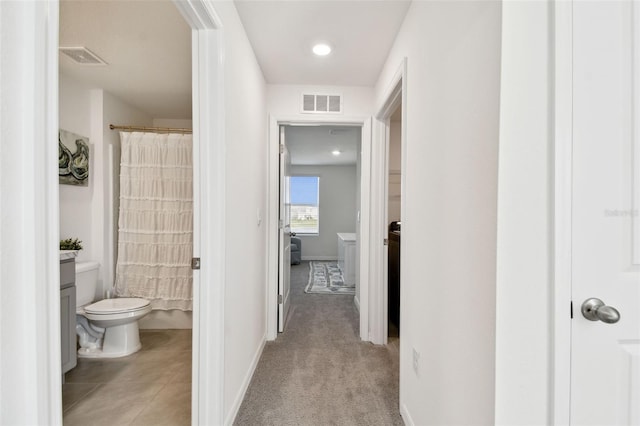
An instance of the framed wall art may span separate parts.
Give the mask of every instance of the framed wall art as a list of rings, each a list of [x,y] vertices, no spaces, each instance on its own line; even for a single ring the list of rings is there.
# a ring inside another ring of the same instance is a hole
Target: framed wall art
[[[64,184],[80,186],[88,186],[89,180],[89,138],[64,130],[59,130],[59,183]]]

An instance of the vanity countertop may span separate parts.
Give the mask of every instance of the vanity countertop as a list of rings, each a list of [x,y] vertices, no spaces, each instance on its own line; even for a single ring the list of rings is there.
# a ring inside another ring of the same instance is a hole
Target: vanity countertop
[[[337,233],[338,237],[339,238],[344,241],[348,242],[349,241],[356,241],[356,233]]]
[[[78,254],[78,251],[76,250],[60,250],[60,261],[76,258]]]

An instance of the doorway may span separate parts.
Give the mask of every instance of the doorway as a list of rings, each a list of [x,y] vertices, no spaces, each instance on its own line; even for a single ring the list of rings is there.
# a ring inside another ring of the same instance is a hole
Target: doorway
[[[193,233],[191,217],[191,158],[182,160],[176,153],[191,150],[191,135],[181,137],[177,151],[168,147],[167,136],[157,132],[157,127],[192,129],[191,28],[172,2],[64,2],[60,3],[59,121],[61,129],[88,137],[90,166],[87,186],[59,185],[60,238],[79,238],[84,244],[76,259],[76,277],[89,275],[89,265],[95,265],[96,280],[77,278],[75,290],[80,300],[84,284],[97,286],[91,295],[77,303],[78,308],[113,296],[118,285],[118,297],[129,295],[138,301],[149,300],[153,309],[133,325],[142,347],[119,350],[130,355],[107,361],[99,359],[114,328],[92,336],[93,323],[84,323],[84,316],[74,315],[69,341],[70,362],[63,365],[63,423],[68,424],[82,423],[99,405],[113,412],[110,421],[123,424],[132,419],[143,423],[160,414],[174,424],[190,423],[191,400],[192,317],[191,240]],[[108,130],[111,124],[143,127],[148,134],[132,143],[128,152],[117,130]],[[188,184],[156,191],[143,184],[139,194],[134,185],[139,182],[164,181],[161,170]],[[77,45],[85,46],[107,64],[87,66],[73,54]],[[180,66],[157,72],[154,80],[147,77],[167,58],[173,58]],[[141,161],[137,154],[149,148],[161,154]],[[182,395],[170,403],[159,403],[170,394]],[[80,350],[76,351],[76,329],[80,330]],[[154,398],[144,397],[151,389],[159,389]],[[121,152],[133,153],[131,161],[121,158]],[[140,54],[145,51],[159,53],[148,58]],[[115,39],[103,34],[120,34]],[[108,396],[115,393],[120,396],[114,400]],[[186,248],[177,253],[175,246]],[[153,244],[147,239],[153,234]],[[138,255],[132,255],[134,246]]]
[[[386,221],[388,233],[387,242],[387,286],[387,333],[388,343],[394,345],[399,349],[400,325],[400,314],[401,304],[400,299],[401,263],[402,189],[402,108],[400,104],[393,113],[389,121],[389,132],[387,154],[387,183],[386,187],[387,201]]]
[[[282,125],[280,129],[281,156],[280,173],[279,300],[278,331],[284,331],[290,304],[291,265],[297,265],[294,286],[304,286],[304,293],[351,295],[354,306],[359,307],[359,269],[358,246],[361,187],[360,183],[362,131],[360,126],[300,126]]]
[[[405,184],[404,175],[406,160],[406,100],[403,95],[406,91],[406,82],[407,62],[405,57],[401,63],[393,78],[376,116],[375,150],[372,151],[372,198],[371,255],[372,259],[371,290],[372,308],[371,317],[371,334],[373,343],[385,345],[392,334],[396,338],[396,330],[401,322],[401,265],[400,261],[402,217],[406,200],[404,196]]]
[[[60,345],[59,284],[58,226],[57,175],[55,164],[47,161],[54,158],[57,150],[58,116],[58,2],[44,2],[26,6],[15,4],[9,11],[20,25],[6,29],[8,34],[18,33],[21,29],[38,47],[33,54],[21,56],[23,62],[15,62],[16,67],[23,66],[34,71],[15,82],[11,94],[36,93],[46,100],[46,107],[15,109],[24,127],[32,128],[37,137],[31,138],[34,151],[44,153],[37,157],[41,166],[36,178],[15,188],[31,191],[39,203],[35,211],[43,217],[24,216],[19,223],[33,223],[28,227],[42,236],[33,239],[40,248],[34,258],[43,265],[38,270],[38,288],[42,291],[42,283],[46,283],[46,297],[34,298],[32,307],[42,314],[23,327],[23,332],[31,331],[48,338],[42,339],[47,350],[31,350],[30,359],[24,365],[38,365],[38,379],[18,381],[17,400],[22,401],[23,395],[35,395],[28,416],[20,412],[22,405],[17,404],[14,411],[4,414],[10,418],[30,418],[32,423],[59,424],[61,417],[61,378],[60,357],[55,355]],[[194,256],[204,254],[209,266],[194,273],[194,310],[192,420],[195,424],[223,424],[222,390],[224,385],[223,366],[224,330],[222,326],[224,271],[213,270],[212,266],[224,250],[223,242],[212,239],[202,241],[197,237],[203,232],[224,234],[221,203],[201,204],[199,199],[218,200],[224,192],[224,175],[220,176],[217,170],[224,170],[224,153],[222,115],[223,106],[221,70],[223,64],[216,60],[222,45],[220,20],[208,3],[199,0],[175,2],[192,29],[193,70],[194,116],[199,113],[208,120],[194,120],[194,146],[199,154],[196,168],[198,195],[194,200],[195,220]],[[30,280],[20,291],[18,300],[29,299]],[[201,289],[199,285],[201,279],[211,285]],[[21,47],[21,43],[13,42],[8,46]],[[207,305],[207,312],[202,313],[201,305]],[[200,147],[199,140],[209,141]],[[16,265],[25,269],[26,263]]]
[[[323,127],[329,132],[333,129],[335,134],[340,133],[342,129],[352,127],[360,128],[360,162],[361,166],[359,170],[360,201],[356,213],[356,232],[359,236],[359,246],[365,248],[357,252],[358,282],[362,284],[359,288],[359,335],[362,340],[369,340],[368,326],[369,316],[369,292],[368,277],[369,261],[368,256],[363,252],[368,249],[369,239],[369,219],[370,209],[369,204],[371,135],[370,120],[365,118],[355,118],[327,119],[320,117],[314,117],[304,120],[286,120],[271,116],[270,125],[269,184],[269,193],[268,222],[269,226],[268,237],[268,282],[267,305],[268,314],[267,331],[267,340],[276,340],[278,331],[278,314],[279,302],[278,298],[279,268],[280,263],[279,254],[279,219],[280,163],[280,129],[282,125],[297,129],[310,126]],[[337,235],[335,241],[337,247]]]

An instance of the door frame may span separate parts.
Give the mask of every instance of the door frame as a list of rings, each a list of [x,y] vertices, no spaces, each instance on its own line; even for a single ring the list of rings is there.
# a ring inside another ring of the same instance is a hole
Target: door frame
[[[199,153],[200,163],[194,165],[194,173],[200,173],[200,179],[194,180],[194,193],[200,194],[200,211],[194,210],[194,220],[200,224],[200,233],[194,240],[194,256],[202,258],[202,269],[194,274],[192,424],[223,424],[224,360],[224,201],[225,197],[224,98],[224,75],[223,26],[211,3],[206,0],[182,0],[174,2],[192,29],[193,74],[193,117],[194,153]],[[34,289],[27,285],[17,287],[14,293],[22,299],[31,300],[29,312],[41,312],[20,331],[25,341],[40,342],[41,348],[34,347],[26,352],[37,376],[35,380],[24,380],[22,394],[29,395],[29,401],[23,401],[21,395],[14,398],[18,408],[30,406],[33,423],[58,424],[62,423],[61,370],[59,351],[59,298],[54,296],[59,292],[58,242],[59,238],[59,205],[55,164],[50,161],[56,154],[58,123],[58,60],[59,0],[50,1],[17,6],[30,12],[20,15],[25,29],[24,34],[39,47],[16,64],[32,70],[32,74],[17,82],[15,91],[25,94],[26,99],[37,97],[47,100],[42,108],[15,108],[16,122],[28,124],[30,131],[24,134],[44,136],[31,138],[34,164],[43,164],[42,170],[35,178],[16,183],[12,192],[32,194],[41,201],[36,210],[42,212],[34,218],[31,206],[15,206],[24,211],[23,225],[37,233],[32,240],[24,239],[32,252],[35,244],[39,251],[28,257],[41,263],[36,269],[45,271],[38,281],[46,288],[41,297],[33,298]],[[16,269],[17,276],[24,276],[25,269]],[[218,236],[201,239],[200,234]],[[30,267],[19,262],[15,268]]]
[[[573,93],[572,40],[573,25],[572,18],[572,2],[557,1],[553,3],[553,18],[551,30],[554,36],[552,89],[553,97],[553,128],[551,136],[553,140],[553,175],[552,179],[553,221],[552,236],[553,240],[552,293],[553,300],[550,343],[553,351],[549,376],[552,395],[549,399],[552,424],[570,424],[571,362],[571,320],[567,312],[571,302],[572,188],[572,143],[573,137],[572,104]]]
[[[401,220],[404,220],[406,197],[405,198],[406,185],[405,174],[406,166],[407,81],[407,58],[404,56],[388,87],[375,117],[375,132],[374,136],[376,140],[372,154],[371,203],[372,218],[371,223],[371,260],[372,270],[370,275],[371,291],[370,299],[372,304],[371,311],[371,341],[376,344],[387,344],[388,332],[388,267],[387,263],[388,255],[388,247],[382,243],[387,238],[388,202],[388,161],[390,140],[390,118],[398,107],[402,106],[401,129],[401,168],[403,172],[401,176]]]
[[[194,170],[194,176],[200,177],[193,180],[194,210],[193,257],[201,258],[201,269],[193,271],[192,375],[192,424],[224,424],[224,369],[225,257],[225,168],[224,73],[224,34],[222,22],[210,1],[204,0],[173,0],[176,6],[192,29],[192,96],[193,138]],[[217,238],[201,238],[213,235]]]
[[[1,159],[0,176],[2,191],[0,198],[0,249],[2,256],[0,267],[1,288],[0,293],[2,353],[0,357],[0,424],[60,424],[62,420],[60,312],[58,174],[55,163],[58,129],[58,45],[59,15],[58,0],[46,2],[0,2],[0,15],[3,59],[0,63],[1,85],[0,110]],[[29,173],[21,173],[19,163],[8,159],[29,157],[32,166]]]
[[[361,137],[361,179],[360,230],[360,308],[360,338],[365,341],[370,341],[369,324],[370,289],[369,278],[369,250],[370,200],[369,192],[371,181],[371,117],[335,117],[313,116],[305,117],[281,115],[269,115],[269,164],[267,222],[268,226],[267,241],[267,294],[266,298],[267,310],[267,340],[276,340],[278,332],[277,322],[278,318],[278,268],[279,264],[278,237],[279,174],[279,129],[280,125],[303,126],[318,126],[323,125],[346,126],[357,126],[362,128]]]

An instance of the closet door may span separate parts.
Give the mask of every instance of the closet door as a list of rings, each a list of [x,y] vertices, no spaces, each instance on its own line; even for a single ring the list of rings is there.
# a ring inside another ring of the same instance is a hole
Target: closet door
[[[572,242],[572,297],[573,309],[571,365],[571,425],[640,425],[640,238],[639,233],[640,159],[639,110],[640,23],[637,3],[617,1],[593,2],[573,1],[573,81]]]

